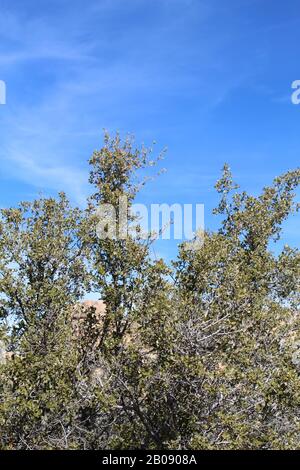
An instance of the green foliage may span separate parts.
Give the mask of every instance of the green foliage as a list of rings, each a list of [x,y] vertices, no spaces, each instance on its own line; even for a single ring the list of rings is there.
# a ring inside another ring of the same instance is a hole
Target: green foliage
[[[0,288],[1,294],[0,307],[1,317],[5,319],[12,318],[17,329],[23,333],[32,322],[44,322],[46,327],[54,320],[58,310],[64,308],[81,297],[86,283],[84,248],[79,236],[82,219],[82,213],[77,209],[71,208],[65,195],[60,193],[58,200],[41,198],[32,202],[21,202],[18,208],[1,209],[0,228]]]
[[[146,179],[138,180],[137,175],[157,163],[149,158],[151,150],[134,148],[132,139],[111,138],[106,134],[103,148],[92,155],[90,181],[95,189],[84,211],[71,207],[64,193],[56,199],[41,198],[31,203],[22,203],[16,208],[2,209],[0,221],[0,305],[1,319],[0,340],[7,353],[0,365],[0,448],[5,449],[100,449],[104,448],[191,449],[300,449],[300,378],[299,298],[300,252],[287,246],[276,257],[270,249],[270,241],[279,239],[283,221],[296,209],[295,192],[300,182],[300,170],[291,171],[279,177],[256,198],[238,190],[227,165],[215,187],[220,194],[220,203],[214,212],[222,216],[221,228],[215,233],[205,232],[202,249],[190,250],[183,243],[172,266],[166,266],[163,260],[152,260],[149,253],[153,238],[150,233],[147,240],[129,235],[123,239],[100,239],[95,232],[99,218],[97,210],[100,203],[118,205],[120,197],[126,197],[129,209]],[[105,301],[106,309],[100,320],[92,309],[86,309],[84,323],[79,335],[74,325],[74,309],[85,293],[92,290]]]

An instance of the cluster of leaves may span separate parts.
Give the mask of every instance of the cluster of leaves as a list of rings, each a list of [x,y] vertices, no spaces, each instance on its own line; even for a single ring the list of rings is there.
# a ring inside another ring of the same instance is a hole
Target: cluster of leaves
[[[0,449],[125,449],[136,448],[159,449],[300,449],[300,362],[299,309],[300,252],[287,246],[276,256],[270,251],[270,241],[278,239],[283,221],[296,209],[295,192],[300,182],[300,169],[291,171],[278,178],[256,198],[238,190],[226,165],[216,187],[221,197],[216,213],[223,218],[220,228],[216,233],[205,232],[202,249],[191,249],[184,243],[180,248],[177,260],[170,266],[150,256],[151,233],[146,241],[129,235],[123,240],[97,237],[98,207],[100,203],[117,205],[121,196],[127,197],[129,209],[142,183],[138,182],[136,172],[154,164],[147,149],[135,149],[132,141],[105,136],[104,146],[91,157],[90,183],[96,188],[84,211],[71,207],[65,195],[21,204],[16,208],[0,210],[0,339],[8,358],[0,364]],[[95,291],[107,306],[99,328],[99,319],[91,309],[86,311],[86,322],[80,335],[74,333],[74,310],[85,293]]]

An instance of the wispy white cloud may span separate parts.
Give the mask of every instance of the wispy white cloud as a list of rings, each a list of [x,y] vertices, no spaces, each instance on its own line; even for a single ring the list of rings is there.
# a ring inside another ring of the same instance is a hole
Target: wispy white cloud
[[[5,160],[1,161],[5,165],[7,174],[12,173],[16,180],[20,179],[40,190],[47,190],[64,191],[72,195],[73,200],[80,205],[84,205],[86,197],[88,193],[87,186],[87,172],[83,170],[82,171],[73,166],[66,166],[39,161],[30,154],[23,153],[19,147],[10,147],[5,155]]]
[[[153,134],[153,128],[148,128],[147,117],[166,116],[155,130],[163,126],[170,132],[176,132],[182,121],[170,124],[168,117],[176,100],[197,101],[199,119],[216,109],[247,76],[248,70],[237,70],[233,73],[224,56],[224,50],[232,45],[232,36],[224,29],[215,34],[215,2],[192,0],[156,0],[149,5],[149,0],[112,0],[92,1],[83,3],[65,1],[53,2],[54,10],[47,13],[36,7],[29,14],[25,7],[16,9],[8,8],[2,10],[0,17],[0,67],[9,76],[8,89],[8,104],[0,117],[0,131],[2,144],[0,154],[2,170],[37,187],[43,185],[56,190],[67,188],[76,200],[81,200],[86,192],[84,164],[92,145],[100,139],[102,126],[132,130],[132,124],[139,126],[144,135]]]

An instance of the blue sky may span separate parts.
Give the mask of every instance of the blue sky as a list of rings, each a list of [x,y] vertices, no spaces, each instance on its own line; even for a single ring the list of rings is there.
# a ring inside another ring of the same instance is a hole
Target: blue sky
[[[94,149],[101,147],[103,127],[112,132],[134,133],[137,143],[157,141],[157,149],[169,147],[164,165],[169,171],[150,184],[138,200],[147,203],[205,203],[206,226],[213,228],[216,224],[209,211],[218,203],[213,186],[225,161],[229,163],[236,179],[244,189],[255,194],[278,174],[299,165],[299,150],[300,107],[291,103],[291,83],[300,77],[299,43],[300,39],[300,3],[296,0],[150,0],[49,0],[2,0],[0,8],[0,78],[7,84],[7,104],[0,107],[0,206],[14,205],[21,199],[32,199],[41,191],[48,196],[63,188],[76,203],[81,204],[89,190],[86,183],[88,172],[87,160]],[[294,245],[299,244],[299,216],[285,224],[285,240]],[[162,241],[157,250],[168,258],[174,252]]]

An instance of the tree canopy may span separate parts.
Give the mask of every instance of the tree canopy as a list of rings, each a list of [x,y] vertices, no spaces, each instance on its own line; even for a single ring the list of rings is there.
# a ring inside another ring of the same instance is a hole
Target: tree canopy
[[[146,180],[137,177],[158,162],[151,157],[151,149],[135,147],[133,140],[105,135],[103,147],[92,155],[90,162],[90,182],[94,189],[83,210],[72,206],[64,192],[54,198],[42,198],[0,211],[0,336],[2,354],[8,358],[0,362],[0,449],[300,449],[300,359],[299,310],[300,253],[298,249],[286,245],[276,256],[270,248],[270,242],[281,237],[282,224],[298,207],[294,199],[300,182],[300,169],[290,171],[276,178],[255,197],[239,189],[227,164],[216,187],[221,199],[215,213],[221,218],[220,229],[203,233],[204,242],[198,250],[187,249],[187,242],[181,244],[177,257],[171,265],[150,256],[152,233],[146,239],[129,233],[123,238],[98,238],[99,204],[112,204],[115,208],[121,196],[126,197],[129,209]],[[79,335],[74,332],[74,311],[87,292],[94,292],[106,303],[101,319],[93,307],[81,307],[85,318]]]

